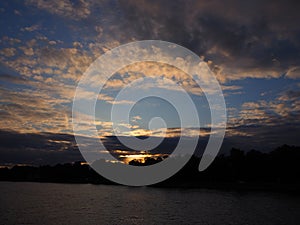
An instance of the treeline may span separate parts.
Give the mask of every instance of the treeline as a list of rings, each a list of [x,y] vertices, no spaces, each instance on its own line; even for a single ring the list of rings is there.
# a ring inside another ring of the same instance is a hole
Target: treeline
[[[268,153],[264,153],[254,150],[246,152],[239,149],[233,148],[229,155],[220,155],[214,161],[205,171],[199,173],[198,169],[200,158],[193,156],[189,161],[177,174],[163,182],[154,186],[180,187],[193,187],[222,188],[275,189],[288,189],[300,192],[300,147],[284,145]],[[29,166],[15,166],[11,168],[0,168],[0,180],[5,181],[27,181],[50,182],[89,183],[113,184],[98,174],[87,165],[83,165],[79,162],[75,163],[61,164],[54,166],[41,166],[37,167]],[[132,160],[129,164],[136,166],[147,166],[159,162],[165,158],[148,158],[143,162]]]
[[[113,183],[101,176],[96,172],[88,165],[80,162],[76,162],[73,163],[58,164],[54,166],[50,166],[48,165],[36,167],[34,166],[20,166],[16,165],[11,168],[0,168],[0,181],[20,181],[43,182],[68,183],[92,183],[111,184]]]
[[[211,187],[218,186],[231,188],[232,187],[258,189],[288,189],[300,192],[300,147],[284,145],[268,153],[263,153],[259,151],[253,150],[246,152],[239,149],[233,148],[228,156],[222,155],[218,156],[206,170],[202,172],[198,172],[198,167],[201,159],[193,156],[190,161],[174,176],[160,184],[164,186],[171,186],[174,184],[179,183],[185,186],[202,186]]]

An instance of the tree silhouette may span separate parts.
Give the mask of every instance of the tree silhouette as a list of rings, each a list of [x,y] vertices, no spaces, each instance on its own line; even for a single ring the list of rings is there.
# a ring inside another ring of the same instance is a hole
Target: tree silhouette
[[[221,155],[217,156],[213,163],[203,172],[198,172],[198,167],[201,157],[192,156],[188,162],[180,171],[170,178],[155,186],[214,187],[212,188],[223,187],[240,187],[247,188],[256,186],[265,188],[276,189],[280,188],[300,191],[300,147],[284,145],[268,153],[263,153],[256,150],[251,150],[246,153],[240,149],[232,148],[229,155]],[[50,182],[90,183],[103,184],[113,184],[97,173],[89,166],[80,162],[59,164],[53,166],[15,166],[9,169],[4,167],[0,168],[0,180],[5,181],[27,181]],[[152,165],[166,159],[165,155],[164,157],[147,157],[143,160],[134,159],[128,163],[133,166],[147,166]],[[100,160],[96,163],[109,163],[104,160]],[[171,160],[181,160],[181,157],[175,157]]]

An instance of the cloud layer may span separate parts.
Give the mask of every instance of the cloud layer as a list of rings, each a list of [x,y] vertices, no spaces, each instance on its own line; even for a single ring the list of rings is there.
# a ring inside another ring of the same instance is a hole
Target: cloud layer
[[[230,0],[225,2],[218,0],[207,1],[191,0],[155,0],[151,1],[129,0],[110,1],[106,0],[56,0],[52,1],[38,0],[27,0],[23,2],[14,0],[0,3],[0,24],[3,28],[0,32],[0,129],[13,137],[11,141],[17,140],[21,134],[33,134],[39,136],[33,139],[37,146],[29,146],[24,154],[29,154],[31,148],[41,149],[37,139],[46,137],[43,133],[64,134],[59,141],[68,140],[72,134],[71,117],[71,106],[76,87],[82,75],[93,61],[110,49],[135,40],[158,39],[176,43],[189,49],[202,58],[216,75],[222,87],[228,107],[229,122],[227,136],[227,143],[235,143],[240,146],[249,141],[254,148],[264,142],[273,145],[283,143],[298,144],[296,135],[299,131],[300,79],[300,5],[298,1],[285,1],[281,0],[269,1],[246,1]],[[112,136],[111,122],[109,116],[101,116],[102,111],[106,113],[114,104],[125,105],[131,101],[113,101],[116,94],[125,86],[139,78],[154,75],[158,77],[155,84],[159,89],[168,78],[183,87],[195,101],[199,110],[203,110],[203,119],[209,122],[209,112],[205,111],[205,104],[202,91],[190,77],[173,67],[159,63],[146,62],[128,66],[120,70],[106,83],[105,90],[99,96],[99,116],[97,124],[102,136]],[[129,134],[140,135],[149,135],[149,131],[144,126],[146,115],[135,114],[131,124],[123,123],[119,125],[133,129]],[[177,137],[179,132],[186,132],[187,136],[198,135],[197,129],[180,130],[175,124],[167,133],[169,139]],[[5,143],[1,151],[14,155]],[[81,99],[89,99],[93,93],[85,92]],[[59,146],[54,145],[59,149],[66,143],[61,142]],[[179,89],[172,89],[169,93],[175,93]],[[147,89],[147,86],[140,86],[139,89]],[[153,106],[153,111],[160,109]],[[22,147],[14,146],[15,150]],[[265,86],[260,88],[263,81]]]

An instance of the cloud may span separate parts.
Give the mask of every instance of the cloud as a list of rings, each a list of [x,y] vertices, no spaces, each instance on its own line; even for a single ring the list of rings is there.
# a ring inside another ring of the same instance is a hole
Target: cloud
[[[0,53],[0,54],[5,56],[6,57],[11,57],[15,55],[16,51],[16,49],[14,48],[5,48],[1,50]]]
[[[13,82],[11,83],[18,84],[26,84],[26,79],[23,78],[19,76],[14,76],[9,74],[5,74],[3,73],[1,74],[0,75],[0,81]]]
[[[61,133],[20,133],[15,131],[2,129],[0,132],[0,139],[1,143],[0,150],[0,164],[8,164],[27,163],[37,165],[53,164],[80,161],[84,161],[78,149],[73,135]],[[295,145],[300,144],[296,134],[299,129],[290,125],[279,125],[270,127],[260,126],[245,126],[229,128],[222,146],[221,153],[228,152],[233,146],[239,148],[250,150],[254,148],[258,150],[267,151],[284,143]],[[122,160],[122,156],[127,155],[146,153],[143,151],[134,151],[121,144],[118,138],[114,136],[108,136],[100,138],[104,144],[106,149],[117,159]],[[178,133],[181,130],[176,128],[171,131],[175,134],[165,138],[161,144],[151,151],[151,154],[170,154],[176,148],[178,141]],[[200,137],[195,154],[201,156],[206,145],[209,132],[207,130],[203,130],[207,135]],[[85,141],[83,142],[92,146],[97,140],[86,137],[81,137]],[[105,157],[106,151],[99,149],[103,158]],[[123,137],[129,139],[132,137]],[[264,145],[268,142],[268,146]],[[289,131],[293,131],[291,134]]]
[[[7,43],[11,45],[17,44],[22,42],[21,41],[21,40],[16,38],[5,36],[3,37],[2,38],[1,43]]]
[[[23,51],[23,53],[28,56],[33,56],[34,55],[34,51],[33,48],[22,47],[18,47]]]
[[[99,26],[95,26],[95,30],[97,33],[97,38],[101,38],[101,37],[103,33],[103,28]]]
[[[49,45],[56,45],[58,43],[55,41],[49,41]]]
[[[256,102],[247,102],[243,103],[241,109],[238,113],[235,111],[230,112],[229,126],[233,127],[246,126],[266,126],[264,127],[273,126],[282,126],[290,124],[294,124],[294,126],[300,123],[300,92],[291,90],[282,93],[276,98],[270,101],[260,100]]]
[[[54,107],[64,101],[58,100],[44,94],[31,91],[23,92],[22,93],[12,92],[6,90],[0,89],[1,102],[0,111],[4,112],[2,119],[0,123],[0,127],[3,129],[15,130],[23,133],[28,132],[48,131],[57,132],[63,130],[71,132],[70,121],[69,122],[70,115],[70,111],[63,107]]]
[[[224,11],[219,1],[195,1],[191,0],[188,4],[180,0],[168,1],[145,1],[141,2],[134,0],[118,2],[116,6],[121,13],[116,13],[106,1],[97,2],[93,1],[78,1],[75,5],[67,0],[58,1],[28,0],[26,4],[45,10],[53,14],[78,19],[93,17],[87,20],[91,29],[85,28],[81,35],[85,43],[76,41],[73,44],[74,48],[52,48],[57,40],[48,41],[49,47],[42,46],[32,49],[37,52],[33,55],[29,47],[25,54],[29,56],[38,56],[37,64],[43,63],[53,67],[57,66],[61,71],[67,67],[68,73],[64,75],[66,79],[72,79],[77,80],[80,72],[82,73],[94,59],[109,49],[132,40],[151,39],[160,39],[174,42],[189,48],[208,62],[220,81],[224,83],[233,80],[245,79],[249,77],[256,78],[277,78],[286,73],[288,78],[295,77],[292,73],[294,66],[299,64],[299,50],[298,27],[295,22],[299,16],[296,9],[300,4],[296,4],[292,7],[282,1],[275,1],[271,8],[266,1],[259,2],[255,1],[248,4],[233,0],[228,3],[230,9]],[[101,17],[91,9],[102,7],[107,8]],[[289,18],[283,17],[281,12],[288,12]],[[18,71],[28,73],[28,69],[24,67]],[[71,30],[78,29],[75,25],[69,24]],[[110,24],[105,21],[102,17],[109,18]],[[13,67],[17,63],[10,62]],[[101,44],[97,42],[100,36]],[[83,52],[83,47],[87,47]]]
[[[242,79],[249,77],[270,78],[277,78],[287,71],[291,65],[299,65],[299,27],[296,21],[300,20],[299,12],[300,5],[294,1],[287,2],[281,0],[273,1],[271,7],[269,1],[252,1],[247,3],[234,0],[227,2],[225,11],[223,2],[217,1],[183,1],[179,0],[173,1],[142,1],[132,0],[130,1],[120,1],[125,17],[124,24],[124,30],[128,29],[127,33],[134,33],[137,39],[159,39],[171,41],[184,46],[190,49],[200,56],[204,56],[206,60],[211,60],[219,69],[219,80],[224,81]]]
[[[239,83],[230,81],[250,78],[262,78],[269,79],[283,77],[290,79],[299,79],[299,54],[300,50],[299,37],[299,2],[277,0],[270,2],[257,0],[249,2],[233,0],[226,2],[226,7],[222,1],[167,0],[141,1],[136,0],[118,1],[113,4],[109,1],[80,0],[75,2],[67,0],[27,0],[26,4],[32,10],[30,15],[22,10],[23,19],[19,27],[9,27],[7,35],[1,38],[0,60],[17,74],[4,73],[0,75],[1,85],[0,91],[1,99],[0,113],[1,117],[0,128],[27,133],[46,131],[71,133],[70,120],[71,113],[70,106],[73,99],[76,85],[84,72],[95,59],[105,52],[120,45],[134,40],[157,39],[174,42],[188,48],[205,60],[217,76],[226,95],[242,93],[243,88]],[[266,141],[271,144],[286,141],[290,143],[297,142],[296,133],[299,122],[299,94],[297,89],[284,92],[266,101],[250,100],[231,112],[228,135],[238,143],[249,143],[251,137],[253,142]],[[110,105],[133,103],[125,100],[115,101],[113,97],[116,92],[136,79],[154,75],[160,78],[156,80],[155,87],[166,88],[165,83],[168,79],[176,83],[193,95],[202,96],[202,91],[191,78],[183,72],[163,63],[136,63],[120,70],[106,85],[106,92],[100,94],[98,99]],[[110,121],[105,120],[96,122],[103,136],[112,135]],[[141,135],[150,135],[150,131],[133,125],[122,124],[135,130],[130,134]],[[177,137],[181,131],[178,127],[167,131],[168,138]],[[182,131],[191,136],[200,134],[197,129],[187,129]],[[38,25],[31,23],[36,20],[40,13],[45,14],[45,20],[38,21]],[[88,98],[95,93],[84,92],[81,98]],[[160,135],[162,131],[156,130],[153,135]],[[184,66],[184,59],[176,59]],[[93,83],[99,82],[98,76],[94,78]],[[108,62],[107,67],[111,64],[121,62]],[[85,124],[85,129],[89,129],[89,124]],[[145,89],[150,86],[141,86]]]
[[[51,1],[41,0],[26,0],[26,5],[31,5],[43,10],[47,11],[52,14],[55,14],[60,16],[72,18],[72,19],[76,20],[85,18],[89,16],[91,12],[90,5],[89,1],[83,0],[76,1],[76,4],[73,2],[69,0],[55,0]]]
[[[82,48],[83,46],[80,42],[76,41],[74,43],[73,41],[73,46],[76,48]]]
[[[134,85],[137,90],[148,90],[154,87],[156,88],[168,90],[176,92],[184,90],[190,94],[202,96],[203,92],[196,81],[195,82],[195,78],[189,75],[173,66],[164,63],[156,62],[139,62],[127,66],[116,72],[105,84],[104,89],[107,90],[115,89],[116,90],[120,90],[132,84],[139,79]],[[204,72],[198,75],[201,79],[204,86],[211,83],[212,77],[204,71]],[[241,89],[241,87],[228,85],[224,87],[224,91],[231,91]],[[157,53],[158,60],[168,60],[172,60],[172,58],[163,57],[160,59],[159,53]],[[178,58],[175,60],[182,61],[183,68],[188,68],[185,61]],[[208,88],[205,88],[207,92],[211,91],[212,92],[215,90]],[[198,67],[193,69],[199,69]],[[98,82],[100,81],[98,78]]]
[[[20,16],[22,16],[22,13],[18,10],[14,10],[14,14]]]
[[[21,28],[21,31],[26,31],[30,32],[38,30],[40,27],[39,25],[32,25],[32,26]]]
[[[293,79],[299,79],[300,77],[300,68],[298,65],[297,67],[293,67],[289,69],[286,73],[286,77]]]
[[[16,130],[20,132],[26,132],[49,131],[56,132],[64,130],[66,132],[71,132],[70,122],[71,112],[69,108],[65,105],[71,102],[74,94],[74,88],[67,85],[62,85],[48,78],[44,80],[42,77],[33,79],[25,78],[21,76],[15,76],[8,74],[1,74],[0,78],[1,84],[0,88],[1,104],[0,109],[3,114],[3,119],[0,123],[0,127],[3,129],[9,129]],[[10,89],[11,84],[19,88]]]
[[[52,164],[72,162],[79,161],[83,161],[82,157],[76,146],[76,143],[74,139],[73,135],[54,133],[20,133],[15,131],[7,130],[0,130],[0,139],[1,143],[0,150],[0,164],[12,163],[13,164],[22,163],[26,163],[36,165],[47,165]]]

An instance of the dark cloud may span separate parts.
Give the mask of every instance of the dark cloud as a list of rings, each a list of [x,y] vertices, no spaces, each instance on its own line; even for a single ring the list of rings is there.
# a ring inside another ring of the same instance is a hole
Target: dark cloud
[[[15,131],[4,130],[0,130],[0,140],[1,144],[0,151],[0,164],[6,164],[10,163],[14,164],[21,163],[37,164],[35,165],[52,164],[78,161],[82,161],[83,159],[75,144],[75,141],[73,135],[64,134],[44,133],[19,133]]]
[[[19,76],[9,75],[11,74],[7,74],[3,73],[5,74],[0,74],[0,81],[3,82],[18,84],[26,84],[27,82],[28,81],[24,78]],[[3,86],[2,84],[1,86]]]
[[[224,140],[222,147],[223,152],[227,152],[232,147],[240,148],[246,150],[256,149],[265,152],[269,151],[284,144],[299,146],[300,143],[298,138],[299,128],[299,123],[284,123],[286,124],[271,125],[273,126],[263,125],[245,125],[237,127],[228,128],[228,134],[232,133],[235,135],[231,136],[227,135]]]
[[[14,131],[4,130],[0,130],[0,164],[15,164],[22,163],[39,165],[52,164],[81,161],[85,161],[78,149],[73,135],[61,133],[21,133]],[[227,154],[232,147],[240,148],[244,150],[248,150],[255,149],[266,152],[284,144],[295,145],[300,145],[298,137],[299,129],[299,124],[287,124],[269,125],[244,125],[228,127],[226,135],[220,152]],[[123,154],[138,154],[138,152],[132,150],[121,144],[117,137],[113,136],[107,136],[102,142],[115,158],[120,160]],[[150,152],[152,154],[171,154],[178,142],[178,137],[165,138],[160,145]],[[208,136],[200,137],[195,154],[201,157],[208,141]],[[95,139],[87,138],[83,141],[92,147],[95,143]],[[96,144],[93,148],[97,149]],[[189,141],[187,136],[185,140]]]
[[[300,5],[298,1],[239,1],[235,0],[227,1],[195,1],[191,0],[187,1],[178,0],[172,1],[157,0],[153,1],[141,1],[133,0],[127,1],[119,0],[125,19],[123,29],[134,35],[139,39],[160,39],[177,43],[186,47],[192,50],[198,54],[203,55],[217,64],[226,64],[227,67],[240,67],[246,69],[259,68],[270,68],[277,71],[286,70],[291,66],[299,65],[300,47],[299,37],[300,31],[299,25],[300,17],[299,11]]]

